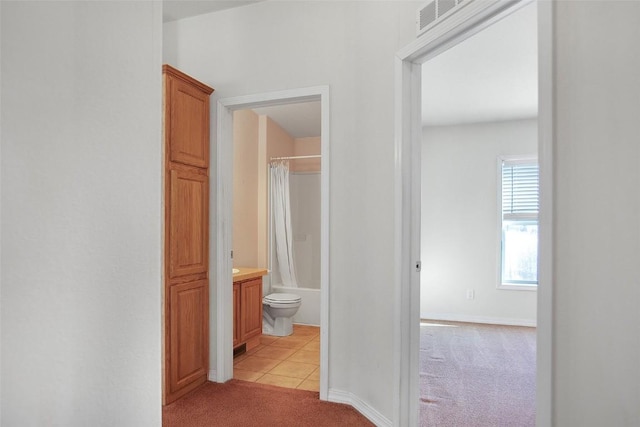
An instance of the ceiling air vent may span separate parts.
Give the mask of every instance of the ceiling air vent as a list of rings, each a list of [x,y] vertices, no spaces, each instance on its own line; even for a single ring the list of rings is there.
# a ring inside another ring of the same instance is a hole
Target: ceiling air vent
[[[417,36],[419,36],[440,22],[448,17],[473,0],[433,0],[419,9],[417,15]]]

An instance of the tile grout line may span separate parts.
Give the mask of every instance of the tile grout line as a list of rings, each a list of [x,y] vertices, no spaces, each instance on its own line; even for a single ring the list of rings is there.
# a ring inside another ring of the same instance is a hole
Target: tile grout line
[[[261,349],[257,350],[240,361],[244,360],[249,357],[255,356],[257,358],[263,358],[257,354],[257,353],[267,348],[272,348],[293,350],[293,353],[283,359],[264,358],[280,361],[266,372],[258,372],[246,370],[248,372],[254,372],[261,375],[254,379],[252,382],[256,383],[267,374],[277,377],[299,380],[299,384],[294,387],[288,387],[286,388],[298,389],[306,381],[316,381],[314,380],[309,380],[310,376],[319,369],[320,366],[316,363],[300,362],[290,360],[290,358],[297,354],[302,350],[309,352],[319,352],[316,350],[310,350],[303,348],[320,337],[318,332],[305,337],[301,336],[296,337],[301,339],[299,347],[284,347],[272,345],[284,337],[274,339],[268,344],[261,345]],[[293,363],[301,363],[316,366],[313,370],[303,378],[294,377],[290,377],[283,375],[272,374],[271,372],[286,361]],[[295,338],[295,333],[293,335]]]

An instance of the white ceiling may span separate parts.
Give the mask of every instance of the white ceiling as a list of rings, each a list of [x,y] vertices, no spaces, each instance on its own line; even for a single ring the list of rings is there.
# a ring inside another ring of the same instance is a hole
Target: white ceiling
[[[437,125],[519,119],[537,116],[537,7],[533,2],[525,7],[425,63],[422,68],[422,116],[424,125]]]
[[[321,135],[321,105],[319,100],[313,102],[299,103],[253,109],[256,114],[268,116],[282,127],[292,138],[316,137]]]
[[[254,3],[261,0],[248,1],[236,0],[227,0],[229,1],[217,0],[163,0],[163,22],[169,22],[189,17],[218,11],[235,7],[239,7]]]

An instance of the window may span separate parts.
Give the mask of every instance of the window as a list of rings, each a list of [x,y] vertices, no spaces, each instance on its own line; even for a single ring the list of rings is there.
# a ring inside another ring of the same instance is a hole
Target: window
[[[538,222],[539,200],[539,171],[537,160],[532,158],[506,159],[502,158],[501,163],[501,288],[535,288],[538,283]]]

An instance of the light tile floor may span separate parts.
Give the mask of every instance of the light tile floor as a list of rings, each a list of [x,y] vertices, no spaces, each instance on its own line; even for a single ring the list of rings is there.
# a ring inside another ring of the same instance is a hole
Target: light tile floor
[[[313,391],[319,391],[319,377],[320,331],[319,327],[294,324],[293,334],[286,337],[277,337],[265,335],[261,336],[261,344],[234,359],[234,378],[240,380]]]

